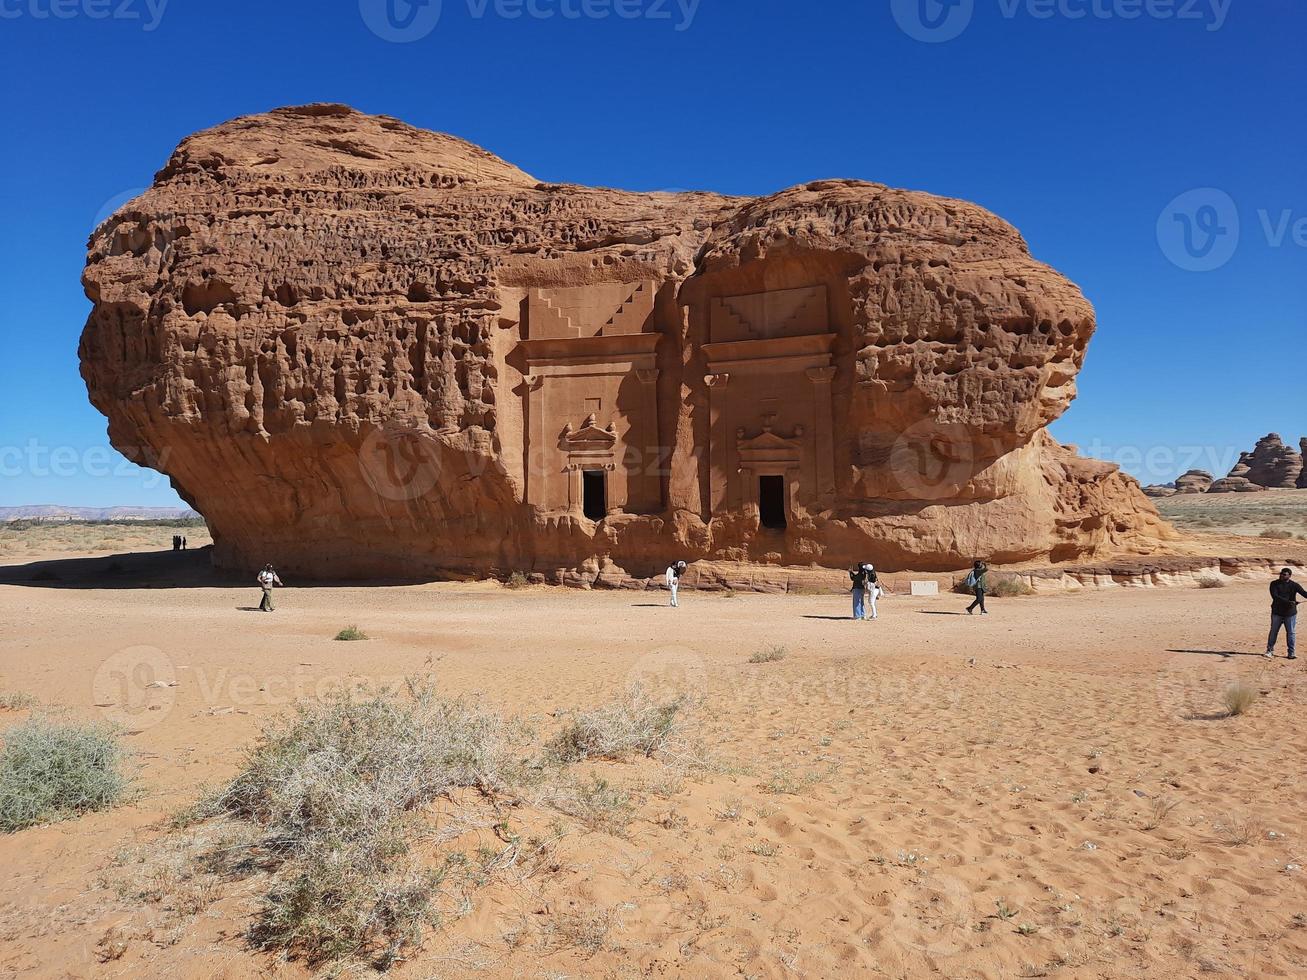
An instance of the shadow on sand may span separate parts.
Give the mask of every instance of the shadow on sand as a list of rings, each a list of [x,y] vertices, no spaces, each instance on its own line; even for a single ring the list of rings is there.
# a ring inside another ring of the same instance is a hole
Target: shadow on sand
[[[1168,653],[1216,656],[1227,659],[1233,657],[1262,657],[1262,654],[1246,652],[1196,649],[1167,649]]]
[[[257,569],[252,568],[247,573],[215,568],[211,562],[212,545],[201,548],[179,551],[134,552],[98,557],[78,557],[0,566],[0,585],[38,588],[103,590],[122,589],[153,589],[258,588],[254,580]],[[370,587],[408,585],[447,580],[435,577],[423,578],[315,581],[296,576],[291,584],[298,588],[329,587]]]

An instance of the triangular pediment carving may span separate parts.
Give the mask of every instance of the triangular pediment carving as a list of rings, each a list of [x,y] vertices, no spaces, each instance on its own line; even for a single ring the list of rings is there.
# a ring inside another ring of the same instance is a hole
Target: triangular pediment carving
[[[617,440],[617,436],[614,425],[611,421],[605,428],[599,426],[594,415],[589,415],[579,428],[574,429],[569,421],[560,436],[560,444],[563,449],[570,452],[608,452],[613,450]]]

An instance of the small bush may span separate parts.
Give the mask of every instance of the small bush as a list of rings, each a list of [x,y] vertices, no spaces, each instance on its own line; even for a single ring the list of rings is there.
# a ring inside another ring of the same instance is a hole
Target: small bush
[[[520,571],[514,571],[509,576],[504,583],[505,587],[511,589],[521,589],[529,587],[530,583],[526,575]]]
[[[13,832],[41,823],[69,818],[82,813],[110,808],[122,800],[131,780],[120,770],[125,754],[115,737],[109,731],[75,724],[60,725],[38,717],[6,731],[0,757],[0,831]]]
[[[337,641],[361,641],[370,639],[369,636],[355,625],[350,625],[338,632],[334,638]]]
[[[15,711],[23,710],[34,705],[36,699],[25,692],[5,692],[0,694],[0,710]]]
[[[209,810],[253,823],[273,879],[251,936],[259,947],[304,955],[311,965],[363,958],[384,969],[420,939],[423,927],[436,921],[432,905],[443,871],[433,871],[408,858],[411,844],[423,829],[414,811],[458,787],[474,787],[490,795],[506,787],[523,765],[518,753],[526,733],[517,725],[458,701],[442,700],[426,689],[411,684],[406,696],[387,690],[340,696],[270,725],[246,758],[242,772],[209,803]]]
[[[550,755],[562,762],[575,762],[590,758],[619,759],[636,754],[651,756],[666,744],[678,730],[680,713],[686,704],[686,697],[680,696],[667,703],[656,703],[645,696],[641,687],[637,684],[631,686],[621,700],[589,712],[580,714],[552,739],[547,748]]]
[[[621,836],[633,818],[635,807],[630,793],[612,784],[596,775],[588,782],[551,795],[550,801],[556,809],[580,820],[590,828]]]
[[[1224,702],[1228,716],[1237,716],[1242,714],[1258,699],[1258,692],[1256,688],[1246,682],[1240,681],[1230,685],[1224,693]]]
[[[991,574],[988,583],[987,595],[1002,598],[1030,595],[1033,591],[1024,579],[1014,575],[995,576]]]
[[[1034,592],[1024,579],[1016,575],[995,573],[991,571],[987,574],[986,583],[986,596],[1003,598],[1029,595]],[[954,583],[953,592],[958,594],[970,596],[974,594],[974,589],[966,586],[965,578]]]
[[[1260,537],[1264,539],[1286,540],[1295,537],[1291,531],[1279,529],[1269,528],[1264,530],[1260,533]]]
[[[750,656],[748,662],[751,664],[759,664],[775,662],[784,659],[788,653],[784,646],[774,645],[759,650]]]
[[[1197,581],[1198,588],[1203,589],[1217,589],[1226,587],[1227,583],[1225,579],[1215,574],[1206,574],[1199,577]]]

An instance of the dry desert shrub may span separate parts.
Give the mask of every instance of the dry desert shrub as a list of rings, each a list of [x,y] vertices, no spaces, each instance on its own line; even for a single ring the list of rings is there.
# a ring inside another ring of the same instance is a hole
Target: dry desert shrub
[[[561,812],[578,819],[590,829],[622,836],[634,816],[635,807],[630,793],[596,775],[587,782],[556,789],[547,794],[548,802]]]
[[[785,658],[787,654],[787,650],[784,646],[774,645],[759,650],[750,656],[748,663],[753,664],[761,664],[779,661]]]
[[[370,639],[370,637],[356,625],[350,625],[340,630],[334,638],[337,641],[361,641]]]
[[[592,711],[579,714],[556,735],[547,746],[547,753],[560,762],[575,762],[591,758],[618,760],[635,755],[652,756],[667,744],[680,729],[682,712],[688,700],[683,694],[667,702],[659,703],[647,697],[639,683],[629,687],[621,699]]]
[[[1244,681],[1239,681],[1227,686],[1223,697],[1227,715],[1231,717],[1243,714],[1258,699],[1258,691],[1254,686]]]
[[[411,684],[403,694],[386,690],[341,695],[324,703],[300,708],[295,716],[271,723],[246,757],[242,772],[210,801],[209,810],[253,824],[264,869],[273,873],[272,887],[265,896],[251,937],[259,947],[303,955],[312,965],[364,958],[385,969],[421,937],[423,926],[435,921],[432,903],[444,871],[423,868],[409,857],[410,846],[423,829],[414,811],[456,788],[469,786],[491,795],[506,788],[521,770],[525,731],[516,723],[476,709],[463,701],[439,699],[428,689]]]
[[[35,704],[35,698],[24,692],[2,692],[0,696],[0,710],[15,711],[27,709]]]
[[[1203,589],[1217,589],[1226,587],[1227,583],[1225,579],[1215,574],[1206,574],[1199,577],[1197,581],[1198,588]]]
[[[1024,579],[1017,575],[989,572],[987,578],[987,586],[986,593],[987,597],[997,597],[1001,598],[1023,596],[1032,594],[1033,590]],[[973,595],[974,590],[965,585],[965,579],[961,579],[952,587],[955,593],[969,596]]]
[[[1284,540],[1294,538],[1293,532],[1287,530],[1272,528],[1267,528],[1260,533],[1260,537],[1266,539]]]
[[[44,718],[34,718],[5,732],[0,758],[0,831],[14,832],[34,825],[112,807],[124,799],[131,780],[122,770],[125,754],[114,735],[104,729],[74,724],[58,724]]]
[[[527,588],[530,584],[526,575],[520,571],[513,571],[504,582],[504,588],[515,589],[520,589]]]
[[[1215,823],[1214,828],[1221,837],[1224,843],[1230,846],[1246,846],[1252,843],[1260,837],[1260,828],[1257,822],[1250,818],[1243,818],[1228,814],[1221,818]]]
[[[1149,815],[1144,819],[1143,830],[1150,831],[1156,829],[1161,825],[1175,808],[1179,805],[1179,801],[1165,797],[1161,797],[1154,800]]]

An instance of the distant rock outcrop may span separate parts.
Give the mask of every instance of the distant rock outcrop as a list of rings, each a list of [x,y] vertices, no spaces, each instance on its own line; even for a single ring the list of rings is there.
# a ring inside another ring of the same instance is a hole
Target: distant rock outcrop
[[[1153,498],[1164,498],[1176,495],[1178,491],[1174,485],[1158,484],[1143,487],[1143,493],[1147,496]]]
[[[1208,492],[1214,480],[1212,474],[1200,469],[1191,469],[1177,479],[1174,485],[1177,492],[1184,494],[1195,494]]]
[[[1300,438],[1300,456],[1302,457],[1304,465],[1299,475],[1297,483],[1297,487],[1301,489],[1307,489],[1307,437]]]
[[[1211,485],[1210,492],[1228,492],[1246,489],[1238,481],[1244,481],[1258,488],[1267,489],[1291,489],[1307,487],[1307,482],[1304,478],[1304,454],[1294,450],[1285,444],[1278,433],[1270,433],[1258,441],[1252,452],[1241,453],[1238,461],[1224,480],[1219,480]],[[1299,443],[1307,453],[1307,437]]]
[[[1260,492],[1268,489],[1250,481],[1244,476],[1230,476],[1215,481],[1208,492],[1213,493],[1246,492]]]

